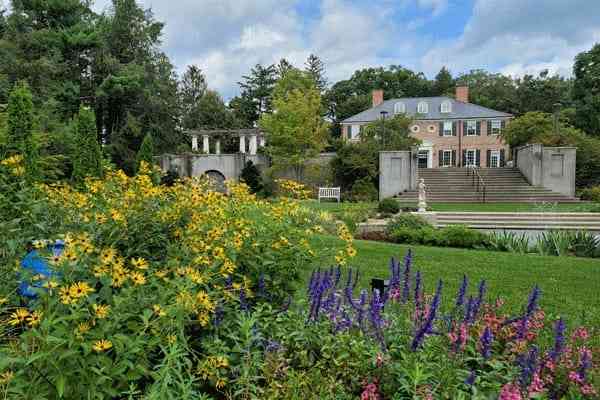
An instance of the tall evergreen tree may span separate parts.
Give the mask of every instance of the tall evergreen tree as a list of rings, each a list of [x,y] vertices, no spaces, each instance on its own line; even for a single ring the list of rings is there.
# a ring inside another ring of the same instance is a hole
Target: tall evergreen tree
[[[593,47],[593,48],[586,52],[579,53],[576,57],[574,67],[574,75],[573,98],[575,102],[576,112],[576,125],[589,134],[600,135],[600,42]]]
[[[282,58],[277,65],[276,70],[277,68],[277,78],[280,79],[290,70],[294,68],[296,68],[287,60],[288,59]]]
[[[313,54],[310,54],[307,59],[305,63],[305,71],[308,72],[315,82],[316,87],[322,92],[326,89],[327,85],[327,80],[325,76],[325,65],[321,59],[317,56]]]
[[[193,128],[197,127],[194,120],[198,107],[200,101],[207,91],[207,83],[204,75],[201,69],[194,65],[189,65],[179,84],[180,97],[182,102],[183,120],[183,124],[184,128]]]
[[[152,136],[151,134],[147,134],[142,142],[141,146],[137,154],[136,163],[136,171],[139,171],[142,161],[146,163],[150,166],[152,166],[154,162],[153,158],[154,154],[154,146]]]
[[[436,76],[433,86],[434,94],[439,96],[443,96],[452,95],[454,91],[454,85],[455,87],[454,80],[451,74],[448,69],[444,65],[441,69]]]
[[[97,139],[96,120],[94,112],[89,107],[81,106],[76,123],[75,142],[73,158],[73,172],[72,177],[74,181],[80,182],[86,177],[101,177],[103,172],[102,169],[102,152]]]
[[[18,82],[9,96],[7,133],[8,137],[8,147],[9,153],[17,153],[22,155],[24,159],[25,165],[26,180],[30,182],[38,180],[41,176],[39,168],[39,147],[33,134],[33,104],[32,95],[26,82]]]
[[[249,114],[248,117],[250,123],[255,124],[263,113],[268,113],[272,111],[272,94],[277,78],[277,69],[274,64],[266,67],[259,64],[251,69],[251,73],[242,77],[243,81],[238,83],[242,90],[241,97],[243,101],[235,103],[244,107],[244,112]]]

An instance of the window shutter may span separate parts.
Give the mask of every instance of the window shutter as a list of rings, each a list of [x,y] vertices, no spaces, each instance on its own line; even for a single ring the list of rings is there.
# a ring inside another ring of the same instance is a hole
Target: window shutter
[[[453,122],[452,125],[452,136],[457,136],[457,131],[458,129],[457,122]]]
[[[487,150],[486,159],[486,165],[488,168],[491,167],[491,150],[489,149]]]
[[[467,129],[468,129],[467,125],[467,121],[463,121],[463,127],[462,136],[466,136],[467,134]]]
[[[503,130],[505,128],[506,122],[507,121],[503,120],[501,122],[501,130]]]
[[[493,121],[489,120],[487,122],[487,134],[488,136],[491,135],[492,131],[492,122]]]
[[[443,122],[440,122],[439,125],[439,135],[440,137],[443,136],[443,131],[444,125],[443,127]]]
[[[481,121],[476,121],[476,135],[479,136],[481,135]]]
[[[443,151],[441,150],[439,150],[438,157],[438,166],[441,167],[443,166]]]
[[[480,149],[476,149],[476,160],[475,165],[479,167],[480,165]]]
[[[500,167],[504,167],[505,165],[505,149],[501,149],[500,152]]]
[[[456,166],[456,150],[452,150],[451,157],[451,162],[452,166]]]
[[[467,150],[465,149],[463,149],[462,158],[462,166],[466,166],[467,162],[467,158],[466,153],[467,155]]]
[[[352,139],[352,127],[351,125],[347,125],[347,135],[348,139]]]

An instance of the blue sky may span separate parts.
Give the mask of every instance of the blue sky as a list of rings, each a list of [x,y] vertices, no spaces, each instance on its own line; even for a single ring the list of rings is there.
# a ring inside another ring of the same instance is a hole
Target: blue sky
[[[330,82],[348,78],[354,70],[367,67],[399,64],[433,77],[442,66],[447,66],[454,75],[480,68],[518,76],[547,69],[554,73],[570,76],[574,55],[600,41],[600,1],[596,0],[140,0],[143,6],[152,8],[157,19],[166,23],[162,46],[181,73],[188,64],[196,64],[204,70],[210,87],[219,91],[226,99],[238,93],[237,81],[256,63],[270,64],[284,57],[297,65],[302,65],[309,53],[314,52],[325,61]],[[106,10],[111,0],[95,0],[96,10]]]

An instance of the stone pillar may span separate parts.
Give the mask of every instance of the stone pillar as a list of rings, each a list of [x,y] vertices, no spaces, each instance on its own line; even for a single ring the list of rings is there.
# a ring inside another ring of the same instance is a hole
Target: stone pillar
[[[252,135],[250,136],[249,151],[250,155],[256,155],[257,153],[257,135]]]
[[[243,154],[246,153],[246,139],[245,135],[240,135],[239,138],[239,152]]]
[[[210,154],[210,150],[209,137],[208,135],[203,135],[203,152],[206,154]]]
[[[221,141],[218,137],[216,140],[215,152],[217,155],[221,154]]]
[[[266,145],[266,138],[264,136],[260,136],[260,147],[265,147]]]
[[[195,135],[193,135],[191,139],[192,139],[192,149],[193,151],[197,151],[198,149],[198,137]]]

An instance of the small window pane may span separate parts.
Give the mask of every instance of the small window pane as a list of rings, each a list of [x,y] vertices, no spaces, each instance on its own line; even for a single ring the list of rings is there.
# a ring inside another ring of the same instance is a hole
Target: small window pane
[[[452,136],[453,125],[451,121],[444,121],[443,126],[443,135],[446,136]]]
[[[405,104],[401,102],[394,104],[394,112],[397,113],[405,113]]]
[[[467,121],[467,130],[466,135],[470,136],[472,135],[476,135],[477,133],[477,126],[476,121]]]
[[[500,134],[501,132],[501,125],[502,125],[500,120],[492,120],[491,122],[491,126],[492,134]]]
[[[444,113],[450,113],[451,111],[451,103],[447,101],[446,101],[441,104],[441,112]]]
[[[418,104],[418,113],[423,114],[429,113],[428,112],[428,107],[427,103],[423,102],[422,102]]]

